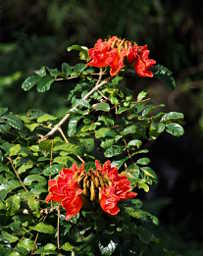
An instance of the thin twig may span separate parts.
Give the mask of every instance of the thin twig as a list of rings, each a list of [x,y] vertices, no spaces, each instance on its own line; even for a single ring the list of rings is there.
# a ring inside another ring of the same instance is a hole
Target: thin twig
[[[60,206],[58,206],[57,209],[58,216],[57,219],[57,248],[60,249]]]
[[[69,142],[64,133],[62,129],[59,127],[58,130],[63,138],[68,145]],[[79,160],[83,163],[84,163],[84,160],[78,155],[76,155]]]
[[[43,141],[47,139],[55,133],[58,129],[59,128],[67,121],[69,117],[71,112],[75,111],[80,105],[80,103],[78,103],[73,107],[72,107],[64,117],[49,131],[46,135],[41,137],[39,140],[39,142]],[[102,76],[102,72],[100,72],[100,74],[96,84],[95,85],[82,99],[82,101],[86,100],[96,91],[101,87],[108,82],[108,79],[101,81]]]
[[[52,140],[51,144],[50,155],[50,168],[52,166],[53,158],[53,145],[54,141]]]
[[[14,171],[16,176],[24,190],[27,192],[28,192],[28,190],[21,179],[14,165],[13,166],[13,162],[11,158],[9,157],[6,158],[9,160],[9,161],[12,167],[13,171]]]
[[[58,130],[63,138],[68,145],[69,142],[64,133],[62,129],[61,128],[60,126],[58,129]]]
[[[31,255],[33,255],[35,250],[36,248],[37,250],[37,242],[39,234],[38,232],[35,237],[33,251],[32,249]]]

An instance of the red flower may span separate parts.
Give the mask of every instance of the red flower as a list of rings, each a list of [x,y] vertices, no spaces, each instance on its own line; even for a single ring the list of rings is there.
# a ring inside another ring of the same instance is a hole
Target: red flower
[[[153,77],[153,73],[150,70],[150,68],[154,66],[156,63],[156,61],[148,58],[150,51],[148,49],[147,45],[143,45],[145,46],[139,46],[136,60],[135,61],[134,67],[137,74],[141,77]]]
[[[91,59],[91,60],[88,64],[88,66],[99,67],[107,67],[109,64],[109,52],[110,48],[108,43],[106,41],[102,41],[102,39],[98,39],[93,48],[92,48],[88,50],[88,54]]]
[[[58,178],[48,181],[49,189],[49,193],[46,198],[46,202],[52,201],[60,203],[66,211],[66,220],[68,220],[75,215],[81,210],[82,206],[82,197],[88,197],[90,201],[98,201],[102,209],[107,213],[111,215],[116,215],[120,210],[118,206],[119,201],[125,200],[136,197],[137,193],[133,192],[129,181],[126,176],[119,174],[117,168],[111,166],[111,161],[106,161],[103,166],[96,160],[95,162],[96,170],[92,170],[92,169],[87,172],[85,172],[83,163],[79,169],[75,163],[71,169],[67,168],[63,168],[60,172]]]
[[[81,172],[84,167],[84,164],[79,170],[77,166],[78,165],[73,165],[71,169],[64,168],[59,174],[58,178],[56,179],[51,180],[48,182],[49,188],[49,193],[46,199],[47,204],[50,200],[56,202],[60,203],[66,210],[66,218],[67,220],[78,213],[82,207],[82,201],[81,197],[82,191],[79,187],[77,182],[74,178],[75,174]]]
[[[89,61],[88,66],[99,67],[99,68],[106,67],[110,67],[110,74],[112,77],[118,74],[124,66],[124,59],[127,58],[128,62],[134,64],[134,68],[138,76],[143,77],[153,77],[153,73],[149,69],[156,64],[156,61],[148,58],[149,54],[149,49],[148,51],[147,45],[139,46],[135,43],[131,43],[130,41],[126,40],[122,40],[115,36],[113,36],[107,40],[98,39],[93,48],[89,49],[88,53],[90,58],[90,63]]]
[[[112,36],[107,42],[106,40],[102,41],[102,39],[98,39],[93,48],[89,49],[88,54],[91,60],[88,64],[88,66],[99,67],[99,68],[106,67],[110,66],[110,75],[113,76],[117,75],[119,72],[124,66],[123,62],[124,58],[126,55],[126,50],[124,49],[120,49],[112,47],[117,42],[121,40],[115,36]]]
[[[109,186],[105,186],[101,191],[101,196],[100,205],[103,210],[111,215],[116,215],[120,210],[117,205],[119,201],[133,198],[137,196],[137,193],[133,192],[131,192],[132,190],[130,183],[126,176],[119,174],[117,168],[111,166],[111,162],[110,161],[106,161],[102,167],[98,161],[95,161],[96,167],[96,169],[100,172],[101,172],[104,177],[106,176],[109,180]]]

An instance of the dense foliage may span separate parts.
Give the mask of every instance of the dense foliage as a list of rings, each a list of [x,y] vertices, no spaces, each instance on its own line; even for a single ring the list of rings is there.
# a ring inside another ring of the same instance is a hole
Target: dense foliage
[[[141,191],[148,192],[152,184],[157,182],[157,176],[150,166],[150,160],[147,155],[150,143],[155,141],[163,131],[175,136],[183,136],[183,129],[181,125],[183,114],[178,112],[165,112],[162,105],[153,104],[146,91],[141,91],[136,95],[127,85],[125,76],[126,68],[119,66],[123,71],[118,75],[108,76],[108,69],[95,69],[84,62],[89,61],[88,48],[74,45],[67,50],[78,50],[83,61],[74,65],[63,63],[61,69],[51,69],[44,66],[24,81],[22,87],[26,92],[35,87],[40,94],[47,91],[57,82],[73,80],[73,86],[67,96],[66,110],[58,115],[50,115],[40,110],[30,109],[27,113],[16,115],[10,112],[5,108],[0,108],[0,129],[1,137],[0,154],[1,158],[0,169],[1,184],[0,188],[1,240],[1,254],[6,256],[31,255],[125,255],[149,255],[149,251],[155,255],[176,255],[162,244],[161,239],[152,228],[150,223],[158,225],[158,218],[142,208],[143,204],[140,197]],[[166,78],[171,76],[170,72],[162,66],[158,66],[153,69],[157,77]],[[57,177],[62,168],[69,168],[75,163],[82,166],[78,175],[77,167],[73,165],[72,169],[63,169],[57,181]],[[97,161],[95,173],[95,159],[105,162],[108,158],[111,162],[105,164],[103,169]],[[81,192],[86,197],[81,211]],[[47,181],[50,180],[50,193],[48,197]],[[78,183],[73,181],[74,175],[78,176]],[[148,50],[143,60],[147,62],[147,58],[149,54]],[[82,190],[78,187],[82,181]],[[99,184],[94,183],[97,177]],[[134,61],[142,61],[140,57]],[[65,180],[69,187],[65,188]],[[98,207],[98,199],[102,208]],[[136,193],[129,191],[134,188]],[[72,202],[66,197],[66,192],[69,197]],[[117,170],[123,173],[118,175]],[[97,175],[98,171],[102,173]]]

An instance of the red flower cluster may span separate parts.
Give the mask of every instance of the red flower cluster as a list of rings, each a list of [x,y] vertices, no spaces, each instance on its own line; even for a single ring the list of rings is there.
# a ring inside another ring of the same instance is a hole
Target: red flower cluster
[[[117,75],[124,66],[124,62],[125,56],[129,63],[134,65],[134,68],[138,76],[143,77],[153,77],[153,73],[149,69],[156,64],[156,61],[148,58],[150,52],[149,52],[147,45],[139,46],[135,43],[126,40],[122,40],[115,36],[113,36],[107,40],[98,39],[93,48],[89,49],[88,54],[90,58],[90,63],[89,61],[88,66],[99,67],[99,68],[106,67],[110,67],[110,75],[113,76]]]
[[[118,207],[118,202],[124,200],[130,199],[136,197],[138,193],[132,192],[131,191],[132,189],[129,181],[126,176],[119,174],[117,168],[111,166],[111,162],[110,161],[106,161],[102,167],[99,161],[95,161],[96,167],[96,168],[104,177],[107,176],[110,182],[110,185],[105,187],[101,190],[101,196],[100,205],[103,210],[111,215],[117,215],[120,210]]]
[[[60,203],[66,211],[66,218],[67,220],[74,216],[81,210],[82,206],[82,196],[87,197],[89,196],[91,201],[94,200],[98,201],[102,209],[107,213],[111,215],[116,215],[120,210],[118,207],[118,202],[124,200],[136,197],[137,193],[133,192],[131,187],[130,182],[125,175],[119,174],[117,168],[111,166],[111,162],[109,161],[105,162],[103,166],[96,160],[95,160],[96,170],[90,170],[89,172],[85,172],[84,167],[84,163],[79,169],[75,163],[70,170],[65,168],[61,170],[57,179],[50,180],[48,184],[49,186],[49,193],[46,198],[46,202],[52,201]]]
[[[61,203],[61,205],[65,208],[66,212],[66,220],[68,220],[73,216],[74,216],[79,212],[82,207],[82,199],[81,197],[82,191],[79,186],[77,182],[74,178],[75,173],[82,172],[84,171],[84,165],[82,165],[80,169],[78,168],[76,164],[74,164],[71,169],[63,168],[59,174],[58,178],[57,179],[49,180],[48,184],[49,188],[49,193],[46,199],[47,204],[50,200],[56,202]]]

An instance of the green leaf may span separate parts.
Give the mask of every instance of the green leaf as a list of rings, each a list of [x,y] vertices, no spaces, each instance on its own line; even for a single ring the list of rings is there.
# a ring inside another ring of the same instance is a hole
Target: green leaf
[[[67,51],[69,52],[73,50],[79,51],[80,53],[80,59],[83,60],[87,60],[88,58],[88,48],[85,46],[75,45],[71,45],[73,46],[67,47]]]
[[[48,176],[53,176],[59,173],[59,172],[62,168],[63,166],[59,164],[54,164],[51,166],[49,166],[43,170],[43,175]]]
[[[67,242],[61,246],[62,249],[66,251],[72,251],[74,248],[75,247],[68,242]]]
[[[118,243],[116,243],[112,240],[110,240],[110,241],[106,246],[102,245],[100,241],[99,240],[98,246],[100,250],[101,254],[102,255],[106,256],[110,256],[113,255],[113,254],[116,249],[118,245]]]
[[[13,128],[17,130],[22,130],[23,128],[23,124],[21,120],[19,118],[12,114],[8,114],[8,115],[2,117],[6,120],[7,120],[7,124]]]
[[[108,103],[104,102],[100,102],[100,103],[95,104],[92,106],[94,110],[95,109],[96,111],[100,111],[109,112],[110,110],[110,105]]]
[[[136,163],[139,165],[148,165],[150,163],[150,159],[145,157],[146,158],[140,158],[139,161],[138,159]]]
[[[69,156],[57,156],[59,157],[55,157],[53,161],[53,163],[57,163],[61,165],[66,166],[70,164],[73,164],[75,161],[75,159]]]
[[[33,75],[29,77],[23,82],[23,83],[21,87],[24,91],[28,91],[32,88],[38,83],[41,78],[41,77],[37,75]]]
[[[122,168],[121,167],[124,163],[124,162],[128,160],[128,157],[118,160],[116,160],[111,163],[112,165],[113,166],[114,166],[118,169]]]
[[[27,161],[27,162],[23,164],[18,168],[18,172],[19,174],[23,173],[29,169],[31,169],[33,166],[33,162],[30,160]]]
[[[5,134],[9,133],[10,127],[9,125],[5,124],[0,124],[0,133]]]
[[[34,195],[30,194],[32,195],[28,196],[27,201],[29,207],[32,211],[37,217],[40,217],[40,205],[39,200],[34,197]]]
[[[16,251],[14,251],[8,255],[11,256],[23,256],[21,255],[20,254],[20,253]]]
[[[21,148],[21,145],[19,144],[17,144],[13,146],[9,149],[9,155],[12,156],[16,155],[20,152]]]
[[[25,124],[26,127],[32,132],[38,127],[41,125],[37,123],[33,123],[31,124]]]
[[[164,114],[161,119],[161,122],[166,122],[170,120],[176,120],[183,119],[184,117],[183,113],[177,112],[170,112],[165,114]]]
[[[65,75],[67,77],[71,75],[72,71],[72,67],[67,63],[62,63],[62,71]]]
[[[45,250],[43,251],[55,251],[56,250],[56,246],[54,244],[50,243],[49,243],[45,245],[43,249]]]
[[[19,241],[19,243],[17,245],[18,248],[22,248],[29,252],[33,250],[34,246],[34,241],[30,239],[26,238],[24,239]]]
[[[77,125],[79,121],[82,117],[83,116],[74,116],[70,118],[68,125],[68,132],[67,132],[69,137],[71,137],[75,135],[77,131]]]
[[[0,107],[0,116],[4,115],[6,112],[7,114],[8,108],[4,108]]]
[[[44,66],[43,65],[40,69],[35,71],[36,74],[41,77],[45,77],[46,75],[46,67]]]
[[[141,147],[142,143],[142,141],[141,140],[133,139],[135,140],[131,140],[128,144],[128,147],[135,146],[139,149]]]
[[[56,230],[52,225],[46,224],[42,222],[38,223],[37,225],[30,227],[31,229],[41,233],[48,234],[53,234],[57,231]]]
[[[110,147],[115,143],[115,139],[110,138],[112,139],[107,139],[102,141],[101,143],[101,147],[104,149],[106,149]]]
[[[0,238],[4,240],[4,241],[8,241],[10,243],[16,243],[14,242],[18,241],[18,237],[8,233],[9,232],[3,231],[2,230]]]
[[[138,187],[139,189],[143,189],[145,192],[149,192],[149,186],[144,182],[138,182]]]
[[[136,183],[138,178],[139,178],[140,171],[139,166],[134,163],[132,164],[128,167],[127,172],[126,170],[127,175],[134,185]]]
[[[81,146],[82,145],[83,145],[85,149],[85,151],[89,153],[92,152],[93,152],[93,151],[95,147],[94,139],[92,138],[85,138],[83,139],[84,138],[80,139]]]
[[[124,135],[132,134],[136,134],[137,132],[137,126],[135,125],[131,125],[127,127],[121,132],[121,135],[126,136]]]
[[[145,97],[146,99],[146,97],[148,93],[146,91],[142,91],[138,94],[137,99],[138,103],[139,102],[143,100]]]
[[[48,75],[40,79],[37,85],[37,91],[41,93],[48,91],[55,80],[55,79]]]
[[[24,180],[24,184],[27,186],[31,186],[33,182],[36,182],[40,184],[40,186],[43,186],[47,184],[47,182],[46,178],[38,174],[34,174],[27,176]]]
[[[151,169],[153,168],[147,167],[143,167],[139,168],[144,172],[145,175],[150,177],[154,179],[155,180],[157,180],[157,176],[156,173]]]
[[[68,154],[73,154],[78,155],[80,152],[79,147],[77,145],[69,143],[65,143],[63,144],[54,146],[53,150],[56,151],[63,151],[67,153]]]
[[[171,71],[165,67],[159,64],[157,65],[153,68],[154,77],[163,80],[170,89],[174,89],[176,86],[176,84]]]
[[[178,137],[183,135],[184,134],[184,130],[182,126],[180,124],[174,123],[169,123],[171,124],[166,124],[166,132],[167,132],[172,135],[175,136],[177,136]]]
[[[56,68],[47,68],[50,74],[50,76],[54,78],[55,80],[57,77],[60,73],[58,69]]]
[[[14,196],[10,196],[6,201],[6,206],[7,210],[10,215],[14,215],[20,208],[20,196],[18,195],[12,195]]]
[[[0,149],[0,162],[2,162],[4,158],[2,151]]]
[[[12,179],[10,180],[5,182],[0,185],[0,199],[3,200],[6,198],[7,194],[11,192],[13,190],[21,186],[19,182],[16,180]]]
[[[74,67],[73,65],[73,70],[71,74],[72,77],[76,77],[80,76],[81,72],[83,72],[85,70],[86,66],[87,65],[83,63],[80,63],[76,64]]]
[[[96,131],[95,132],[95,136],[98,140],[100,138],[111,137],[115,137],[116,133],[116,132],[109,128],[103,127],[105,128],[101,128]]]
[[[42,123],[44,122],[56,120],[56,117],[52,115],[48,114],[45,114],[37,118],[37,122]]]
[[[119,154],[123,153],[124,149],[122,146],[116,145],[112,145],[111,147],[107,148],[105,152],[104,153],[105,157],[112,157],[117,155],[121,155]]]
[[[165,125],[164,123],[160,123],[153,121],[152,121],[149,128],[149,134],[152,139],[156,139],[165,129]]]

